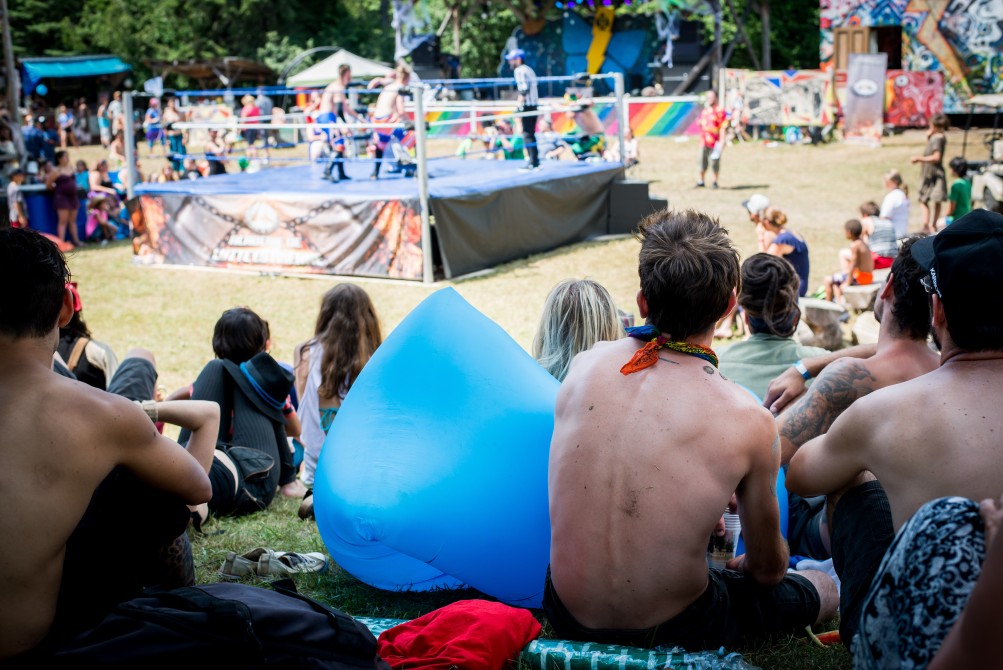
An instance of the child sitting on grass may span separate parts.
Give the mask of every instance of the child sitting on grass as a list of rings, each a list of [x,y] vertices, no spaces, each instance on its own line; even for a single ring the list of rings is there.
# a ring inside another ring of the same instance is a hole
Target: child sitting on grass
[[[114,240],[118,230],[117,226],[109,220],[112,206],[112,199],[101,197],[90,198],[88,205],[88,219],[85,229],[93,231],[90,237],[101,239],[103,245],[109,241]]]
[[[826,299],[830,301],[838,301],[842,295],[842,286],[848,282],[852,285],[867,285],[873,282],[874,263],[870,248],[862,239],[862,223],[858,220],[852,219],[843,224],[847,239],[851,242],[848,254],[841,254],[841,261],[845,258],[849,259],[848,266],[843,266],[842,271],[824,279]]]

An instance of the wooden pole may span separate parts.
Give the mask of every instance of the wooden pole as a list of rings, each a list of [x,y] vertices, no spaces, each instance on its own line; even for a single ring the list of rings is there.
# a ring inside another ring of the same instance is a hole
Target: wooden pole
[[[760,0],[760,10],[762,29],[762,66],[764,70],[768,70],[772,69],[771,60],[770,14],[769,0]]]
[[[15,62],[11,35],[7,0],[0,0],[0,23],[2,27],[3,52],[5,64],[5,75],[7,80],[6,101],[13,127],[19,131],[21,124],[21,119],[17,118],[19,105],[20,91],[20,84]]]
[[[720,0],[712,0],[711,5],[714,16],[714,39],[712,65],[710,73],[710,88],[713,90],[718,77],[718,73],[722,63],[722,31],[721,27],[722,17],[722,6]]]

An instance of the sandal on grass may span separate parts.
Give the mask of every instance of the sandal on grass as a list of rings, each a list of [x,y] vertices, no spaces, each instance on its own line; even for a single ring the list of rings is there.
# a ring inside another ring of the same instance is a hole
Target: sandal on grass
[[[226,558],[219,572],[224,579],[234,580],[239,579],[257,574],[257,561],[252,561],[231,551],[227,553]]]
[[[323,572],[327,566],[327,557],[321,552],[312,552],[303,554],[292,552],[277,552],[263,547],[259,547],[238,556],[235,552],[228,552],[220,572],[221,576],[227,579],[237,579],[249,576],[268,577],[287,577],[293,574]]]
[[[258,563],[257,570],[259,577],[267,577],[271,576],[284,577],[299,573],[321,573],[327,568],[327,557],[321,552],[312,552],[303,554],[291,552],[269,552],[261,556]]]

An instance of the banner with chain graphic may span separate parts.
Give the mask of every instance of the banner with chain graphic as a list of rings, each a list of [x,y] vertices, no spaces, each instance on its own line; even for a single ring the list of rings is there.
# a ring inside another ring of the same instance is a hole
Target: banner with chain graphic
[[[421,226],[418,200],[380,200],[304,195],[293,202],[271,198],[267,196],[158,194],[139,196],[128,204],[135,229],[140,234],[133,247],[143,263],[189,265],[268,272],[385,277],[422,280]]]

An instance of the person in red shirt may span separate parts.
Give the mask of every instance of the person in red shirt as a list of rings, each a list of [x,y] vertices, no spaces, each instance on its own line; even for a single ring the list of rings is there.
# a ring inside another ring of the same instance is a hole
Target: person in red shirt
[[[712,189],[718,188],[718,179],[720,164],[720,156],[723,149],[725,130],[728,124],[728,114],[719,104],[718,95],[712,90],[706,94],[706,105],[699,118],[699,124],[701,132],[701,157],[699,177],[696,186],[705,187],[705,174],[709,166],[713,173]]]
[[[241,100],[242,104],[242,108],[240,112],[240,122],[246,124],[256,124],[260,122],[261,110],[256,104],[255,96],[245,95]],[[247,143],[247,151],[249,158],[256,155],[255,143],[259,136],[260,131],[256,128],[245,128],[242,133],[244,138]]]

